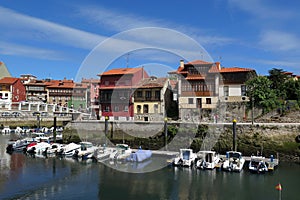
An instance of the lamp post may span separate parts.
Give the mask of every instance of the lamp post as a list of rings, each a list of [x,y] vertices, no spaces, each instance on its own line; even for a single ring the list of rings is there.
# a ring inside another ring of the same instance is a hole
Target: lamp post
[[[235,119],[233,119],[233,151],[237,151],[236,144],[236,124],[237,120]]]
[[[166,116],[164,119],[164,126],[165,140],[165,150],[167,151],[168,150],[167,145],[167,133],[168,131],[167,126],[167,122],[168,120]]]
[[[252,105],[251,118],[252,126],[254,123],[254,97],[251,97]]]
[[[37,116],[37,128],[39,132],[40,126],[40,114],[35,115]]]
[[[107,139],[108,125],[108,121],[109,117],[107,116],[105,116],[105,146],[107,146]]]

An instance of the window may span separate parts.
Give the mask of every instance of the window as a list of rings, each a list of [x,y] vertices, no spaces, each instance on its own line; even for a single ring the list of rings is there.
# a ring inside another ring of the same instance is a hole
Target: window
[[[142,91],[137,91],[137,97],[140,98],[142,97]]]
[[[127,112],[128,112],[128,106],[124,106],[124,111]]]
[[[226,97],[229,96],[229,87],[228,86],[224,86],[223,88],[224,92],[224,96]]]
[[[151,96],[151,91],[146,91],[146,98],[149,98],[150,100]]]
[[[105,81],[105,86],[108,86],[109,85],[109,81]]]
[[[105,108],[104,112],[109,112],[110,111],[110,107],[109,106],[105,106]]]
[[[141,111],[141,105],[137,105],[137,113],[139,113],[140,115]]]
[[[246,96],[246,85],[241,85],[241,94],[242,96]]]
[[[193,98],[188,98],[188,104],[193,104]]]
[[[202,98],[197,98],[197,108],[202,108]]]
[[[206,98],[206,104],[211,104],[211,98]]]
[[[155,91],[155,97],[156,99],[160,99],[160,91]]]
[[[119,106],[115,106],[114,108],[114,112],[119,112]]]
[[[148,113],[148,104],[145,104],[143,107],[143,113]]]

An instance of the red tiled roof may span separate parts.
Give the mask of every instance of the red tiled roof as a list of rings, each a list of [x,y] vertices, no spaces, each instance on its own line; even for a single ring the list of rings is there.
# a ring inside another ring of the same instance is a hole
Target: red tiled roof
[[[186,63],[186,65],[197,65],[210,64],[214,64],[212,62],[208,62],[201,60],[196,60]]]
[[[49,82],[52,84],[47,87],[49,88],[63,88],[67,89],[74,88],[75,84],[72,80],[52,80]]]
[[[246,72],[253,71],[253,69],[245,68],[234,67],[230,68],[222,68],[220,71],[220,73],[229,73],[242,72]]]
[[[188,76],[187,75],[186,80],[204,80],[205,78],[205,77],[200,75],[198,76]]]
[[[15,82],[19,80],[19,78],[7,77],[3,77],[5,78],[0,79],[0,84],[10,84],[10,85],[15,83]]]
[[[166,82],[167,80],[167,78],[157,78],[151,77],[153,78],[146,78],[141,80],[135,87],[140,88],[162,88]]]
[[[208,72],[211,73],[219,73],[220,72],[219,68],[215,65],[213,65],[209,70]]]
[[[187,63],[184,63],[184,65],[201,65],[212,64],[210,65],[214,64],[214,63],[201,60],[193,60],[195,61],[191,61]],[[184,68],[181,68],[180,65],[175,73],[179,73],[184,74],[182,73],[186,73],[188,72],[184,71],[183,72]]]
[[[109,75],[119,75],[130,74],[134,74],[139,71],[143,69],[144,68],[139,67],[141,68],[122,68],[112,69],[108,71],[104,72],[103,73],[98,75],[98,76]]]
[[[92,79],[94,78],[89,79],[85,79],[83,78],[81,82],[82,83],[88,83],[86,84],[93,83],[98,83],[101,81],[98,79]]]

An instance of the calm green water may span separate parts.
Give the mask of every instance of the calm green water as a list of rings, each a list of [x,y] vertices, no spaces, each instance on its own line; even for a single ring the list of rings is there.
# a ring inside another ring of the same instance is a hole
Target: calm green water
[[[282,184],[282,199],[299,199],[300,173],[300,165],[285,163],[281,163],[278,169],[272,173],[258,175],[249,173],[245,168],[241,173],[231,173],[219,171],[203,171],[191,169],[168,167],[152,172],[146,173],[126,173],[118,171],[109,167],[110,163],[106,165],[98,163],[79,163],[72,160],[52,158],[37,158],[27,157],[22,154],[15,154],[9,155],[5,153],[5,148],[8,137],[0,135],[0,199],[113,199],[203,199],[207,199],[211,200],[218,199],[255,199],[270,200],[279,199],[279,194],[275,187],[279,182]],[[141,170],[146,167],[164,159],[160,157],[154,157],[150,162],[138,166],[134,165],[119,164],[119,167],[130,167]]]

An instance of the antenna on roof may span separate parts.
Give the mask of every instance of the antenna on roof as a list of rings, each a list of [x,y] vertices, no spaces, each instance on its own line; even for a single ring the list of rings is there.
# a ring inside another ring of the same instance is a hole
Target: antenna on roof
[[[127,53],[126,60],[126,68],[128,68],[129,62],[129,57],[130,53]]]

